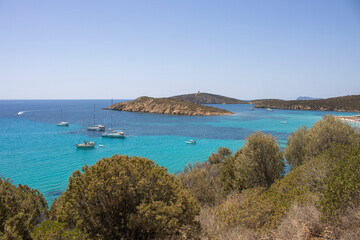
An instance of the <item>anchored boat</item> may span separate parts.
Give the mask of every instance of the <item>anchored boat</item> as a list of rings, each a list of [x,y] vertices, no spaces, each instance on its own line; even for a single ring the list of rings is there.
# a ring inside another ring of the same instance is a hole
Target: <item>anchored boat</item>
[[[109,131],[103,133],[102,136],[102,137],[117,138],[126,138],[127,135],[125,131],[121,130],[116,130],[112,129],[112,109],[110,109],[110,126]],[[113,105],[113,101],[112,99],[111,105]]]
[[[103,125],[97,125],[95,119],[96,119],[95,116],[95,112],[96,106],[94,103],[94,107],[93,122],[93,126],[88,127],[87,130],[90,131],[105,131],[105,126]]]
[[[63,121],[62,120],[62,108],[61,110],[60,113],[61,111],[60,118],[60,122],[56,125],[59,126],[69,126],[69,122]]]

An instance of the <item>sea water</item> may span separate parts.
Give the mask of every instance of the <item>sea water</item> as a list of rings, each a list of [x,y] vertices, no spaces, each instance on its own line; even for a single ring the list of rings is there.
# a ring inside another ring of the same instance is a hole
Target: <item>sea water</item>
[[[249,135],[256,131],[262,131],[275,136],[283,147],[289,134],[301,126],[310,126],[320,119],[324,114],[343,115],[351,115],[355,113],[282,110],[275,110],[271,112],[263,109],[248,110],[253,106],[248,104],[218,105],[210,105],[234,112],[234,115],[218,116],[179,116],[124,112],[102,110],[112,103],[108,100],[0,100],[0,176],[11,179],[14,184],[25,184],[42,192],[49,204],[63,192],[67,186],[69,176],[76,170],[87,164],[92,165],[102,158],[110,157],[115,154],[122,154],[145,157],[153,160],[158,164],[165,167],[172,173],[179,172],[189,163],[206,161],[209,155],[220,147],[227,147],[234,151],[240,149]],[[129,136],[125,139],[109,138],[101,138],[101,132],[90,132],[85,129],[94,123],[94,103],[96,108],[95,115],[95,124],[105,124],[109,128],[111,121],[114,129],[124,129]],[[84,140],[95,141],[98,145],[93,149],[76,149],[75,144]],[[65,127],[56,126],[60,120],[69,122],[71,126]],[[196,140],[196,144],[185,144],[190,139]],[[125,100],[115,100],[120,102]]]

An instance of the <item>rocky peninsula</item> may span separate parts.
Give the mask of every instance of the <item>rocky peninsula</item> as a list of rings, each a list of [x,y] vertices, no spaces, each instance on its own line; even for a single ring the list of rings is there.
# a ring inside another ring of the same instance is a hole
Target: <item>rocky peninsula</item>
[[[173,98],[155,98],[143,96],[136,99],[132,101],[117,103],[112,105],[107,109],[112,110],[134,112],[153,113],[160,114],[179,115],[198,116],[223,115],[230,115],[234,113],[226,110],[213,107]]]
[[[174,98],[187,101],[188,101],[200,104],[247,104],[248,102],[237,99],[214,94],[197,92],[198,93],[179,95],[171,97]]]
[[[360,112],[360,95],[350,95],[348,96],[336,97],[332,98],[313,100],[290,100],[290,101],[275,99],[271,99],[255,100],[250,103],[255,104],[255,108],[266,108],[279,109],[302,110],[327,111],[340,111],[345,112],[343,111],[354,112]]]

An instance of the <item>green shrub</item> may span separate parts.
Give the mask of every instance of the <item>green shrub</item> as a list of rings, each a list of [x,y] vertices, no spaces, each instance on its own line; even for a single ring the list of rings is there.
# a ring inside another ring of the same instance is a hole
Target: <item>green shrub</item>
[[[302,127],[297,129],[297,131],[291,133],[287,139],[287,141],[284,153],[287,163],[292,167],[290,168],[294,168],[301,165],[305,159],[306,153],[306,135],[308,131],[306,127]]]
[[[195,164],[190,164],[185,168],[183,172],[177,175],[184,189],[188,189],[193,197],[201,204],[208,204],[212,205],[218,202],[222,199],[221,185],[220,176],[221,172],[219,166],[206,163],[193,163]]]
[[[358,141],[359,137],[354,128],[331,115],[325,115],[322,120],[315,123],[309,130],[306,135],[307,146],[306,153],[309,157],[314,157],[318,156],[322,153],[331,148],[334,144],[351,145]]]
[[[83,172],[75,171],[69,181],[68,188],[60,197],[55,210],[58,221],[79,228],[93,238],[97,237],[105,239],[120,239],[125,238],[129,239],[160,238],[175,234],[183,227],[194,223],[194,217],[199,213],[198,203],[189,195],[188,191],[183,190],[178,180],[163,167],[158,166],[153,161],[143,158],[114,155],[113,157],[100,160],[94,165],[90,167],[84,166]]]
[[[224,162],[224,160],[232,155],[232,153],[230,149],[223,147],[219,147],[216,153],[213,153],[209,156],[208,161],[211,164],[218,164]]]
[[[331,173],[325,182],[325,187],[322,192],[323,193],[320,204],[321,208],[327,217],[334,218],[336,219],[340,212],[345,210],[349,207],[359,207],[360,203],[360,149],[356,148],[347,148],[346,154],[339,159],[336,163]]]
[[[47,204],[42,194],[37,190],[32,189],[25,185],[14,186],[9,179],[0,178],[0,239],[31,239],[30,235],[33,228],[43,220],[45,219],[47,212]]]
[[[38,226],[33,230],[32,235],[33,240],[55,239],[62,240],[82,240],[89,239],[89,237],[78,229],[71,229],[67,228],[65,224],[53,221],[49,221],[47,220],[45,221],[44,221]]]

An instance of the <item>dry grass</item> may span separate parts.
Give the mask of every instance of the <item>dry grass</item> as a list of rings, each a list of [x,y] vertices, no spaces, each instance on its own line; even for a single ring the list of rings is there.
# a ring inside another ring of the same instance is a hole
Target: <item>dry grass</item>
[[[283,220],[279,226],[273,233],[275,239],[284,239],[299,240],[317,238],[322,237],[325,229],[324,225],[321,221],[321,214],[319,210],[312,204],[302,206],[295,203],[283,219]]]
[[[201,209],[200,214],[198,218],[201,226],[201,230],[200,239],[208,240],[212,239],[225,240],[253,240],[257,239],[262,240],[270,239],[270,238],[255,231],[251,229],[236,227],[229,227],[225,224],[218,218],[214,212],[214,208],[208,207]]]

